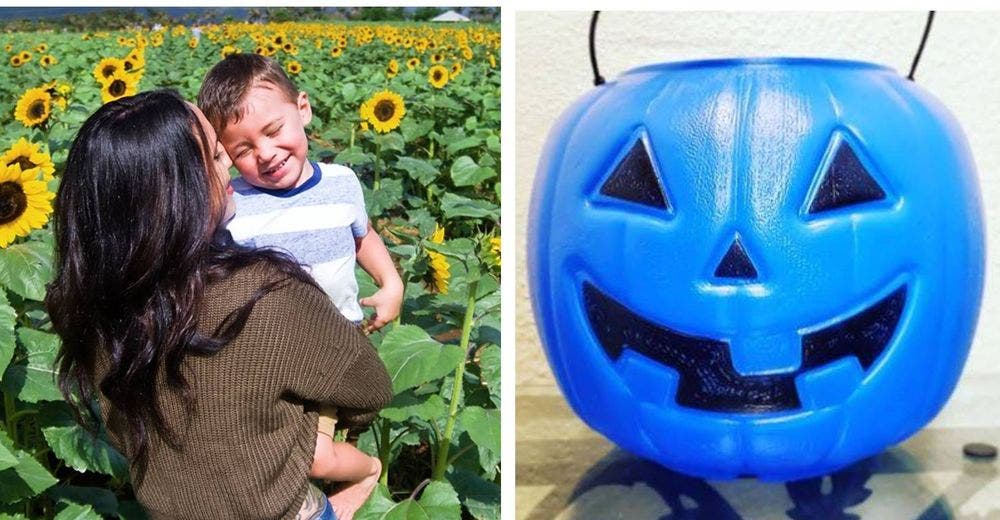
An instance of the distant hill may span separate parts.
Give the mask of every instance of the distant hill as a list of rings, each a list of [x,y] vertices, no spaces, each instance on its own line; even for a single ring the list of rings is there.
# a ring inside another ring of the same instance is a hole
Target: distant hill
[[[45,19],[58,18],[73,14],[83,14],[111,10],[134,11],[145,15],[151,8],[175,18],[180,18],[189,14],[211,13],[216,12],[219,19],[223,19],[227,15],[237,19],[246,18],[249,8],[243,7],[168,7],[151,6],[147,7],[10,7],[0,7],[0,19],[6,20],[19,19]]]
[[[313,7],[167,7],[153,6],[131,7],[0,7],[0,31],[7,32],[46,30],[71,30],[82,31],[118,29],[142,25],[182,23],[186,25],[220,23],[230,20],[241,20],[254,22],[344,19],[377,22],[382,21],[429,20],[448,9],[439,7],[353,7],[335,6]],[[454,10],[478,22],[499,22],[500,7],[462,7]]]

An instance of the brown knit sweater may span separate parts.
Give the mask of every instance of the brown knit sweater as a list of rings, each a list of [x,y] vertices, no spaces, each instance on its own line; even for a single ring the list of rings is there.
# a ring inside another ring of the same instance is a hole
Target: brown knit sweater
[[[196,411],[189,415],[178,395],[161,384],[158,388],[160,409],[183,445],[173,449],[155,431],[151,433],[148,467],[141,481],[131,474],[137,497],[154,519],[293,519],[306,497],[308,472],[313,459],[318,419],[316,411],[309,411],[310,403],[325,403],[338,407],[341,424],[356,425],[368,422],[392,397],[390,379],[374,348],[352,323],[341,315],[322,291],[295,280],[258,301],[240,336],[213,356],[187,356],[181,369],[195,393]],[[239,271],[226,280],[207,288],[199,318],[199,331],[210,334],[230,311],[249,299],[251,293],[279,274],[261,264]],[[131,460],[131,455],[124,446],[122,423],[103,396],[100,405],[113,443]],[[107,371],[106,359],[97,362],[97,382]]]

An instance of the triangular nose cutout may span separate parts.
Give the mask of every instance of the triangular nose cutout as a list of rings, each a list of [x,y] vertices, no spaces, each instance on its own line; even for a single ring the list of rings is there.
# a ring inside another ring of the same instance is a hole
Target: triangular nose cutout
[[[714,275],[717,277],[724,278],[745,279],[752,280],[758,278],[758,273],[740,241],[739,237],[735,237],[723,259],[716,268]]]

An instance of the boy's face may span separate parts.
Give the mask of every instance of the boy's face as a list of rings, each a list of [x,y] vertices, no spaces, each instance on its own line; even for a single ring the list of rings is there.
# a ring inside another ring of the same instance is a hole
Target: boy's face
[[[243,101],[244,115],[238,122],[230,122],[219,137],[222,143],[242,177],[252,185],[267,189],[286,189],[296,187],[305,182],[312,174],[312,169],[306,158],[308,141],[303,127],[311,120],[311,108],[306,93],[300,92],[295,102],[289,101],[283,93],[269,84],[263,83],[252,87]]]

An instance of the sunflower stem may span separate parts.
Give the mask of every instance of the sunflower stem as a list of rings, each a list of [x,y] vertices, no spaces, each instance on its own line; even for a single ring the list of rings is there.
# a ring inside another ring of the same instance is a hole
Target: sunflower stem
[[[448,453],[454,428],[457,418],[460,398],[468,352],[468,346],[470,339],[475,307],[478,279],[468,283],[468,295],[467,306],[463,322],[460,344],[463,355],[455,371],[454,385],[452,391],[448,417],[444,433],[440,441],[436,461],[432,473],[432,480],[443,480],[449,462]]]
[[[376,158],[375,156],[373,191],[376,191],[380,189],[381,181],[381,174],[380,163],[382,151],[381,143],[377,141],[376,144]]]
[[[16,427],[17,416],[16,418],[16,406],[14,398],[12,394],[8,392],[4,392],[4,410],[6,421],[6,429],[15,446],[19,448],[20,444],[17,434]]]
[[[356,130],[352,124],[350,139],[349,149],[353,149],[355,145],[355,134]]]
[[[391,452],[391,442],[390,438],[391,432],[391,426],[388,420],[382,419],[380,422],[380,432],[381,438],[379,444],[379,456],[382,466],[379,482],[384,485],[388,485],[389,460]]]

